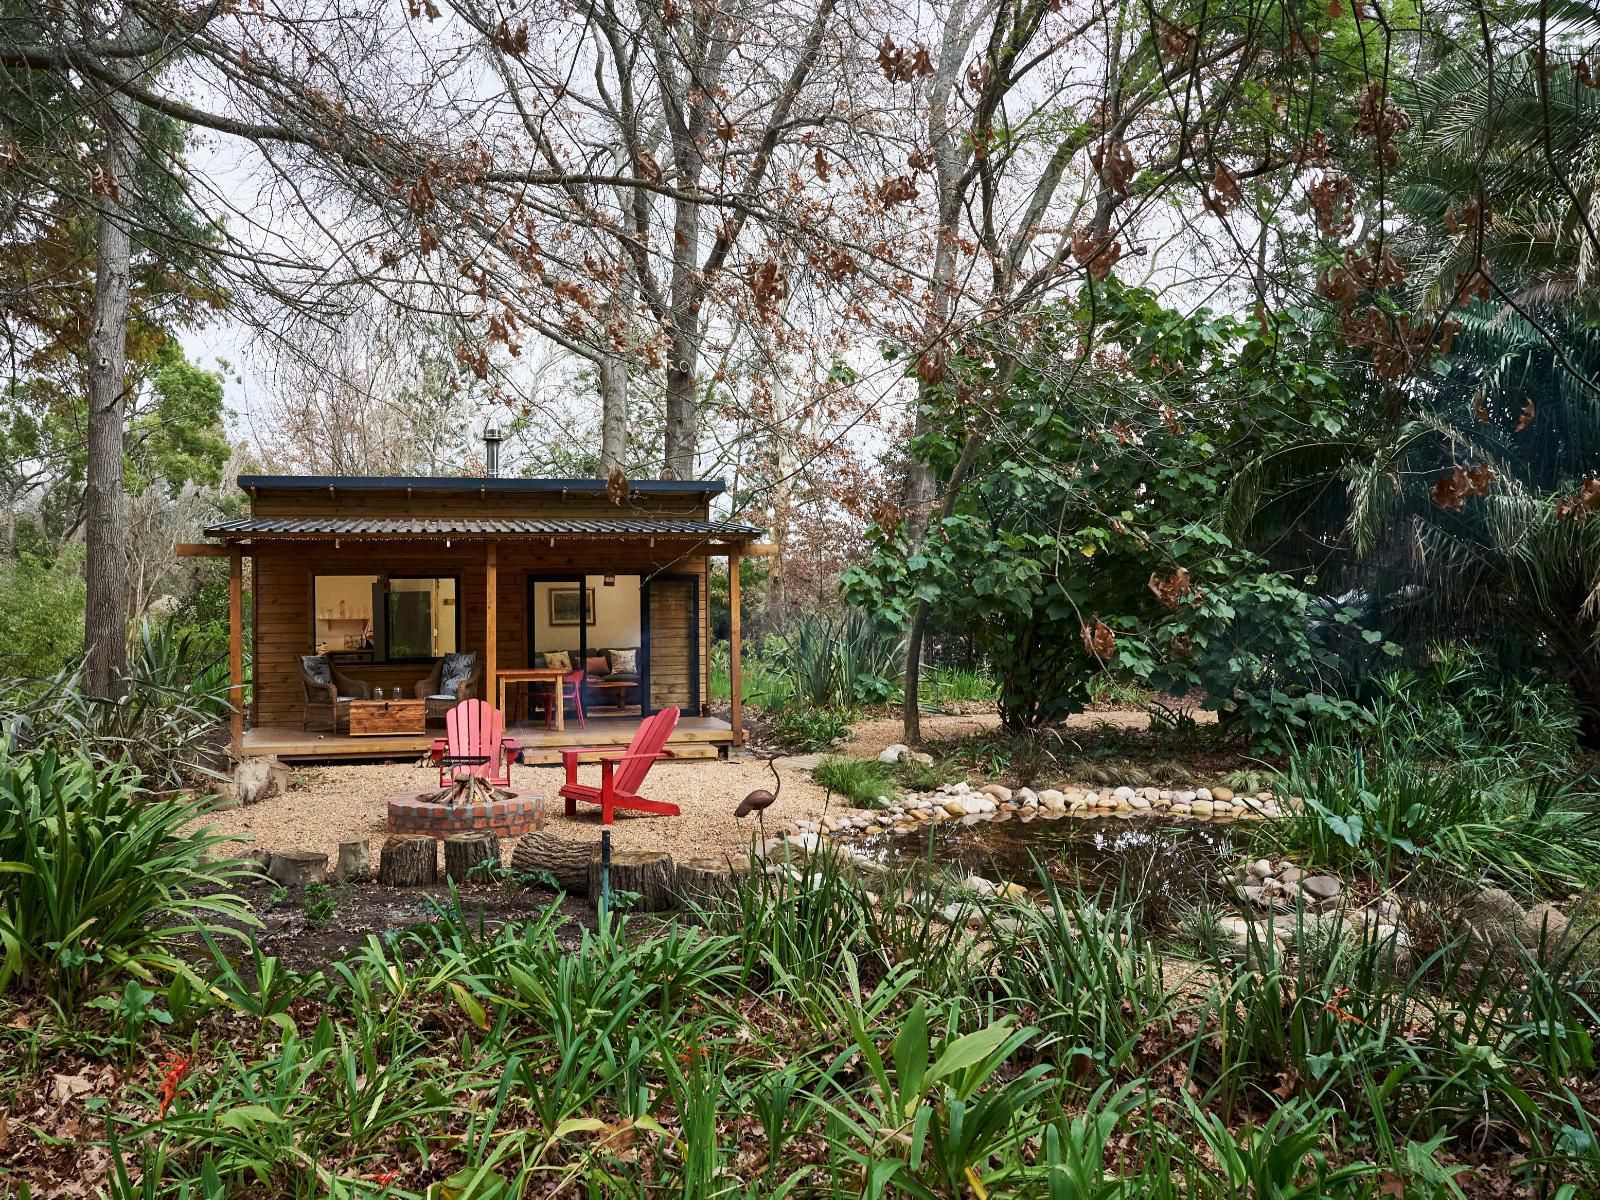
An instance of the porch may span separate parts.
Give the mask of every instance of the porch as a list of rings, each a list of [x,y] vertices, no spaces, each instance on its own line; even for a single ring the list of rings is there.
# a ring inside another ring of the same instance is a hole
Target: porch
[[[420,755],[435,738],[443,735],[442,728],[422,734],[358,736],[304,730],[298,725],[270,725],[247,729],[242,737],[244,757],[272,755],[286,762],[374,760]],[[585,728],[579,728],[574,720],[562,731],[547,729],[544,724],[515,723],[506,731],[523,745],[526,765],[558,764],[562,747],[626,747],[644,718],[634,715],[588,717]],[[686,759],[715,758],[735,741],[731,723],[711,716],[682,716],[667,744],[676,757]]]

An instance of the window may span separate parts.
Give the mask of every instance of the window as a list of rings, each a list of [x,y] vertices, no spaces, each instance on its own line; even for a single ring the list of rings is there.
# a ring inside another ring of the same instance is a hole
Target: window
[[[379,661],[413,661],[437,658],[460,648],[459,581],[456,576],[367,576],[316,576],[314,583],[315,648],[318,653],[360,651]]]
[[[458,646],[459,623],[458,590],[456,577],[392,577],[388,579],[385,597],[384,645],[386,661],[430,659],[454,652]]]

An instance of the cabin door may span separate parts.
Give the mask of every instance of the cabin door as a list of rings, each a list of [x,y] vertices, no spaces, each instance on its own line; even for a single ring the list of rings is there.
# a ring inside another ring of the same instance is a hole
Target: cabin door
[[[695,576],[655,575],[643,583],[644,599],[642,606],[644,651],[643,684],[645,711],[654,712],[669,707],[679,707],[685,715],[699,715],[700,661],[699,579]]]

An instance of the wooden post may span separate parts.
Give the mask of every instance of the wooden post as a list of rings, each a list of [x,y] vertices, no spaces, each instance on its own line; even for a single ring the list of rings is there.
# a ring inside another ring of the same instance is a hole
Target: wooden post
[[[238,547],[232,547],[229,559],[229,655],[231,712],[230,717],[231,752],[236,759],[242,757],[244,733],[242,595],[242,553]]]
[[[739,548],[730,548],[728,555],[730,619],[730,710],[733,744],[741,747],[744,742],[742,703],[742,670],[740,575],[741,554]]]
[[[497,601],[498,597],[497,542],[491,540],[486,543],[485,568],[486,594],[486,629],[484,663],[485,696],[499,701],[503,699],[497,686]]]

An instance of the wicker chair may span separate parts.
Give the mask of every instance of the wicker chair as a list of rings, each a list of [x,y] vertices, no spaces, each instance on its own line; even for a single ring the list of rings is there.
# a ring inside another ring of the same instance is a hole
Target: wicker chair
[[[319,729],[340,732],[342,726],[348,729],[348,702],[354,699],[367,700],[370,694],[369,685],[351,678],[334,668],[325,655],[303,655],[300,660],[300,670],[304,693],[303,730]]]
[[[447,713],[463,700],[476,697],[477,688],[482,676],[482,667],[476,653],[468,652],[460,655],[447,655],[436,662],[430,674],[415,686],[414,696],[425,701],[426,720],[430,722],[443,722]],[[470,665],[469,670],[451,689],[443,689],[442,682],[446,666],[453,659],[466,659]]]

